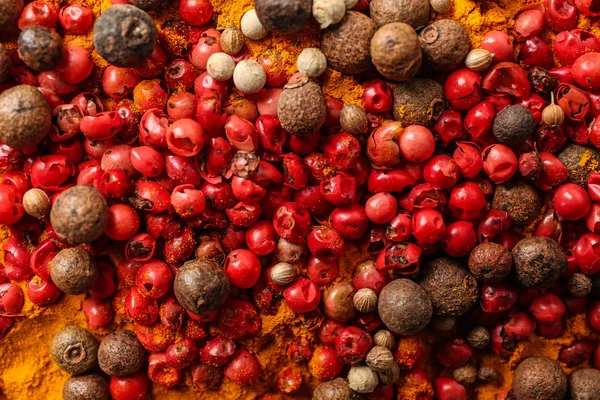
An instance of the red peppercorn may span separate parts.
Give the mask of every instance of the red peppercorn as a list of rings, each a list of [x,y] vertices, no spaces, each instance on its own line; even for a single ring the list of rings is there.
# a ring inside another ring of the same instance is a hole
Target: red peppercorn
[[[448,204],[455,217],[461,220],[472,220],[480,214],[485,206],[485,195],[479,186],[472,182],[466,182],[454,187],[451,192],[449,202]]]
[[[506,94],[518,97],[520,99],[524,99],[529,97],[531,92],[531,87],[525,70],[516,64],[509,62],[502,62],[492,67],[487,73],[483,81],[482,88],[494,94]]]
[[[312,375],[318,379],[325,380],[329,380],[334,378],[340,374],[344,366],[343,362],[339,358],[336,352],[332,347],[326,346],[320,346],[315,349],[309,364],[309,368]]]
[[[52,281],[45,281],[35,277],[29,281],[27,288],[27,296],[30,301],[35,304],[42,307],[48,306],[55,303],[59,300],[63,293]],[[85,304],[84,309],[85,311]]]
[[[367,200],[364,207],[366,215],[371,221],[377,224],[384,224],[390,222],[396,214],[397,210],[397,201],[393,196],[387,193],[377,193]]]
[[[569,367],[573,367],[584,363],[588,361],[592,358],[596,345],[592,342],[583,340],[585,341],[577,341],[567,347],[563,348],[559,354],[558,359],[561,362],[565,363]]]
[[[230,253],[227,257],[224,264],[224,269],[233,285],[240,288],[247,289],[255,285],[260,277],[261,267],[260,262],[256,255],[249,250],[241,249],[237,249]]]
[[[307,238],[307,245],[311,253],[316,257],[325,261],[335,261],[341,258],[345,253],[345,245],[344,241],[336,231],[326,226],[317,226],[310,231]]]
[[[508,321],[505,322],[503,326],[504,331],[511,339],[518,340],[524,340],[528,338],[534,332],[536,325],[535,320],[526,313],[518,311],[510,314]]]
[[[92,298],[86,298],[83,303],[83,310],[87,318],[88,329],[94,330],[107,325],[113,320],[114,314],[114,310],[111,302],[104,300],[100,300]]]
[[[433,135],[430,130],[422,126],[416,125],[406,126],[402,132],[399,139],[399,143],[400,153],[404,159],[413,162],[423,162],[429,159],[433,154],[435,150],[435,140]]]
[[[497,313],[504,312],[512,308],[518,300],[518,293],[516,289],[508,284],[502,283],[496,284],[484,284],[481,290],[481,307],[483,311],[490,313]]]
[[[449,255],[453,257],[463,257],[470,253],[477,242],[475,231],[472,223],[465,221],[458,221],[451,224],[447,227],[445,235],[441,242],[443,250]]]
[[[513,58],[513,44],[511,39],[506,33],[498,31],[492,31],[485,35],[481,44],[481,48],[487,50],[494,55],[493,60],[494,63],[509,61]]]
[[[136,211],[130,206],[123,204],[116,204],[108,208],[108,221],[104,232],[110,239],[122,241],[129,240],[138,231],[140,224],[140,220]]]
[[[572,76],[579,86],[586,90],[593,91],[600,90],[600,73],[597,72],[600,68],[600,53],[596,52],[592,52],[580,56],[574,63],[572,67]]]
[[[40,0],[36,0],[26,5],[23,9],[18,20],[18,26],[21,31],[28,27],[35,26],[43,26],[49,28],[54,28],[59,17],[59,12],[54,4],[45,2]]]
[[[141,372],[138,372],[131,375],[119,377],[120,376],[112,376],[110,382],[110,393],[114,400],[141,400],[145,398],[148,392],[148,379],[145,374]]]
[[[443,377],[435,379],[434,384],[434,388],[437,400],[465,400],[468,398],[466,388],[462,385],[452,378],[448,377]]]
[[[588,312],[587,319],[592,328],[597,332],[600,332],[600,301],[595,301],[590,307]]]
[[[482,137],[491,132],[492,127],[495,115],[496,115],[496,110],[493,104],[487,101],[485,101],[478,104],[467,113],[464,123],[466,131],[473,137]]]
[[[481,101],[481,96],[482,80],[479,74],[466,68],[462,68],[451,73],[446,79],[444,89],[446,98],[451,104],[455,108],[459,110],[468,110]]]
[[[576,184],[568,183],[559,187],[554,194],[553,201],[554,208],[557,214],[562,218],[568,220],[578,220],[584,217],[588,212],[591,206],[591,201],[586,191]]]
[[[380,80],[374,80],[363,83],[363,88],[362,105],[365,110],[370,113],[380,113],[389,111],[392,107],[393,98],[390,90],[384,82]]]
[[[433,244],[442,239],[445,233],[446,229],[442,214],[438,210],[428,208],[418,210],[413,214],[412,221],[412,235],[422,244]]]
[[[333,281],[338,275],[339,271],[337,261],[326,261],[311,255],[308,260],[308,264],[307,269],[309,279],[316,284],[321,286],[326,285]]]
[[[529,309],[535,319],[540,322],[546,324],[553,324],[561,320],[566,310],[566,307],[560,298],[553,294],[548,293],[544,295],[540,296],[533,300],[533,301],[529,307]]]
[[[294,312],[305,313],[312,311],[318,306],[321,298],[321,294],[315,283],[308,279],[304,278],[299,278],[284,290],[284,297],[287,304]]]
[[[254,383],[260,378],[260,365],[256,357],[247,350],[242,348],[238,348],[233,355],[231,362],[227,365],[223,371],[225,376],[241,386],[246,386]]]
[[[507,146],[499,144],[493,144],[482,151],[483,167],[485,172],[494,183],[502,183],[510,179],[514,175],[518,168],[518,161],[514,152]]]
[[[351,365],[357,364],[363,361],[366,357],[367,353],[373,345],[370,334],[357,327],[349,326],[340,331],[335,340],[335,347],[338,357],[344,362]]]
[[[560,32],[566,30],[573,29],[577,23],[578,17],[578,12],[572,0],[545,0],[545,15],[546,21],[551,28],[557,32]]]

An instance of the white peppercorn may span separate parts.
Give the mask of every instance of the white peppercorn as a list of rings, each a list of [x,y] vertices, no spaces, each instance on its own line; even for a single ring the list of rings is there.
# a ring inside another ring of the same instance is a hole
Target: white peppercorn
[[[210,76],[214,79],[218,81],[226,81],[232,78],[235,67],[235,63],[231,56],[223,52],[218,52],[210,56],[207,62],[207,71]]]
[[[331,25],[336,24],[342,20],[346,12],[346,4],[344,0],[313,0],[312,12],[313,16],[320,25],[321,29],[325,29]]]
[[[284,262],[280,262],[272,267],[270,274],[270,278],[275,284],[283,286],[287,285],[296,279],[297,273],[295,268],[292,264]]]
[[[327,67],[327,60],[325,56],[320,49],[314,48],[306,48],[302,50],[302,51],[297,60],[298,71],[302,73],[306,76],[310,78],[315,78],[323,74]]]
[[[367,366],[362,365],[351,367],[348,376],[349,385],[351,389],[359,393],[369,393],[373,392],[379,381],[377,373]]]
[[[268,34],[268,30],[264,27],[258,18],[257,14],[255,9],[251,9],[244,14],[241,20],[240,27],[243,34],[248,38],[252,40],[259,40],[263,38]]]
[[[244,60],[238,63],[235,68],[233,74],[233,82],[237,89],[246,94],[252,94],[257,93],[266,85],[266,73],[259,63],[253,59],[247,59],[249,60]]]
[[[368,366],[372,369],[377,372],[381,372],[389,369],[393,367],[394,361],[394,357],[392,353],[388,348],[381,346],[374,346],[367,354],[366,358],[366,362]]]
[[[377,305],[377,295],[372,289],[366,288],[362,288],[356,292],[353,298],[353,303],[356,310],[362,313],[366,313],[374,311]]]
[[[375,334],[373,338],[373,342],[375,346],[382,346],[387,348],[390,350],[394,350],[395,346],[395,338],[392,332],[388,330],[380,330]]]

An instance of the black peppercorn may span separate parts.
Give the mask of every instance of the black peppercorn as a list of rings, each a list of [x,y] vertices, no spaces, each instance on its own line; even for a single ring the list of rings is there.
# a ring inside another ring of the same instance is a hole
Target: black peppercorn
[[[24,7],[24,0],[0,0],[0,32],[11,32],[17,30],[17,22],[19,18]]]
[[[12,67],[12,61],[10,56],[8,52],[4,46],[0,42],[0,83],[5,82],[10,76],[11,71]]]
[[[98,343],[92,335],[85,329],[75,326],[69,326],[62,329],[54,335],[50,349],[51,356],[59,368],[66,372],[73,374],[81,374],[90,370],[96,366],[97,362]]]
[[[270,31],[281,33],[292,33],[301,31],[310,20],[312,15],[312,0],[255,0],[255,7],[258,18],[264,27]]]
[[[157,41],[157,30],[151,17],[140,9],[131,5],[115,5],[103,12],[94,25],[94,45],[99,54],[108,62],[118,67],[133,67],[141,65],[151,56]]]
[[[541,399],[552,400],[560,400],[564,399],[567,389],[567,378],[559,363],[556,361],[546,357],[531,357],[522,361],[517,367],[514,373],[513,380],[513,394],[517,400],[537,400]]]
[[[543,288],[551,286],[566,269],[568,264],[566,256],[562,248],[555,240],[545,237],[537,237],[533,236],[522,240],[512,249],[515,276],[518,283],[522,286],[528,288]]]
[[[119,330],[112,333],[105,337],[100,344],[98,351],[98,362],[101,369],[107,374],[113,376],[123,376],[131,374],[137,371],[142,367],[145,360],[145,351],[142,345],[137,338],[134,332],[127,330]]]
[[[470,38],[468,33],[462,24],[453,20],[444,19],[437,21],[423,29],[419,35],[423,52],[423,65],[433,71],[450,71],[456,69],[465,60],[470,48]]]
[[[491,207],[508,212],[513,222],[519,226],[526,226],[533,222],[539,215],[543,202],[543,198],[538,190],[530,184],[518,181],[514,182],[510,181],[499,185],[496,185]]]
[[[493,134],[500,143],[508,145],[514,145],[519,144],[527,140],[534,132],[537,124],[530,110],[519,104],[515,104],[507,107],[496,116],[493,123]]]
[[[24,29],[21,33],[18,39],[18,54],[22,61],[29,67],[34,70],[39,72],[53,70],[61,58],[63,50],[61,37],[56,31],[42,26],[32,26]]]
[[[62,400],[110,400],[109,387],[106,379],[102,375],[92,373],[87,375],[75,376],[70,377],[64,384],[62,392]]]
[[[227,299],[231,286],[228,277],[220,266],[212,260],[204,258],[186,262],[177,272],[174,281],[174,292],[177,299],[182,306],[187,310],[193,313],[198,314],[210,312],[217,310]]]
[[[130,4],[142,10],[147,11],[155,10],[165,2],[165,0],[129,0]]]
[[[598,171],[600,167],[600,156],[597,150],[589,147],[573,144],[567,144],[557,156],[558,158],[568,170],[569,178],[568,177],[569,182],[574,183],[586,188],[590,173]]]
[[[542,68],[534,66],[528,72],[528,78],[531,83],[532,88],[539,93],[546,94],[552,93],[559,83],[558,78],[546,70]]]
[[[412,79],[408,81],[399,83],[393,91],[393,111],[394,119],[400,122],[405,126],[412,125],[421,125],[431,127],[439,118],[444,110],[444,102],[443,89],[439,83],[431,79]]]

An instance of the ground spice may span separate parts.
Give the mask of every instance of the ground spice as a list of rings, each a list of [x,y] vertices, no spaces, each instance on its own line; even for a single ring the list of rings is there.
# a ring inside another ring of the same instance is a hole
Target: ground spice
[[[0,345],[0,399],[23,400],[42,396],[48,400],[60,400],[62,386],[68,375],[58,369],[51,360],[48,349],[52,336],[65,325],[86,326],[85,315],[82,310],[84,296],[65,296],[52,307],[40,308],[26,300],[23,312]],[[262,329],[258,336],[243,344],[259,358],[262,369],[261,381],[257,384],[245,389],[225,378],[217,391],[195,393],[183,385],[168,391],[153,385],[154,397],[166,400],[179,399],[184,391],[186,398],[211,400],[234,399],[256,399],[269,392],[273,395],[262,397],[267,400],[288,398],[277,393],[275,384],[279,372],[288,366],[300,372],[306,384],[294,398],[309,400],[311,391],[318,383],[306,368],[299,369],[288,357],[286,352],[291,338],[303,338],[316,344],[314,324],[318,321],[297,317],[283,301],[275,315],[262,315]],[[487,355],[482,358],[481,365],[494,367],[500,376],[497,383],[477,384],[477,399],[492,400],[511,388],[513,370],[523,358],[532,355],[544,355],[556,360],[562,347],[580,339],[599,336],[592,334],[583,314],[567,320],[564,335],[557,339],[547,340],[534,335],[528,340],[520,342],[510,359],[504,360],[493,355]],[[512,28],[514,15],[525,4],[536,2],[531,0],[508,0],[490,1],[454,0],[450,12],[435,17],[452,19],[461,22],[469,33],[473,48],[477,48],[488,31],[497,30],[508,32]],[[289,74],[296,72],[296,59],[304,47],[319,47],[320,32],[316,26],[312,26],[299,34],[284,35],[271,33],[262,41],[247,40],[247,45],[255,57],[272,57],[281,62]],[[320,79],[325,94],[349,104],[359,104],[363,90],[356,78],[329,69]],[[156,22],[161,39],[170,49],[183,50],[189,46],[184,36],[172,28],[172,19],[177,18],[177,2],[173,1],[156,11],[150,13]],[[238,27],[243,14],[253,7],[253,0],[212,0],[216,17],[217,29],[222,30],[234,24]],[[351,279],[355,267],[369,258],[353,246],[349,246],[346,257],[339,262],[340,273],[332,284]],[[418,399],[433,393],[432,385],[413,381],[409,378],[400,386],[398,399]],[[99,338],[118,328],[133,328],[124,320],[122,306],[125,292],[121,291],[114,297],[114,304],[118,305],[114,322],[109,327],[96,330],[92,333]],[[65,35],[64,42],[90,49],[95,63],[101,69],[108,64],[94,51],[91,32],[84,35]],[[111,0],[45,0],[59,6],[76,3],[88,4],[96,17],[111,6]],[[430,330],[418,336],[425,345],[426,359],[430,359],[430,347],[437,336]],[[600,36],[600,26],[581,15],[578,26]],[[0,226],[0,245],[10,236],[8,228]],[[9,50],[17,49],[15,40],[4,43]],[[554,33],[545,33],[543,37],[548,43],[554,38]],[[529,235],[532,227],[525,227],[521,233]],[[4,261],[4,252],[0,250],[0,263]],[[187,375],[185,381],[191,387],[191,377]],[[422,365],[426,372],[430,373],[428,365]],[[26,292],[26,282],[19,286]],[[572,370],[563,365],[567,374]]]

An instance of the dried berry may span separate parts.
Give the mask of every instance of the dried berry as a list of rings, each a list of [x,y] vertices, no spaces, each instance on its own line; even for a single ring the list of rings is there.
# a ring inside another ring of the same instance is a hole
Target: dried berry
[[[508,145],[514,145],[519,144],[527,140],[534,132],[537,125],[535,120],[530,110],[526,107],[519,104],[515,104],[507,107],[497,114],[493,123],[493,131],[494,135],[499,142]]]
[[[592,282],[591,278],[586,275],[582,273],[575,273],[568,279],[567,283],[567,287],[570,294],[575,297],[584,297],[591,293],[592,287]]]
[[[429,79],[413,79],[397,85],[393,92],[394,101],[393,106],[394,119],[401,122],[404,126],[413,125],[433,126],[444,111],[444,103],[443,90],[440,84],[433,80]]]
[[[496,185],[491,207],[508,212],[513,222],[519,226],[526,226],[533,222],[540,212],[543,203],[543,199],[539,191],[532,186],[526,183],[517,181]]]
[[[23,207],[25,212],[35,218],[41,219],[47,217],[51,210],[51,202],[47,194],[41,189],[34,188],[27,191],[23,196]]]
[[[143,366],[146,354],[144,348],[136,336],[134,332],[127,330],[118,330],[105,337],[100,344],[98,351],[98,363],[103,372],[111,376],[122,376],[129,375],[137,371]]]
[[[343,18],[346,12],[345,0],[312,0],[312,15],[315,21],[319,24],[321,29],[325,29],[330,26],[339,23]]]
[[[520,285],[527,288],[543,288],[548,287],[555,283],[558,278],[567,268],[567,259],[563,250],[559,244],[554,240],[546,237],[529,237],[522,240],[513,248],[512,252],[515,276]]]
[[[60,251],[52,260],[49,267],[53,283],[62,291],[68,294],[75,295],[83,294],[91,289],[95,283],[98,277],[98,268],[95,262],[88,253],[78,248],[68,248]]]
[[[348,133],[356,135],[368,132],[368,126],[369,122],[367,114],[364,108],[360,106],[356,105],[349,104],[345,104],[342,109],[340,113],[340,124],[343,130]]]
[[[0,96],[0,141],[9,146],[18,149],[26,148],[34,145],[41,141],[46,135],[50,129],[52,120],[52,113],[49,105],[44,96],[37,88],[27,85],[19,85],[4,91]]]
[[[579,185],[586,188],[589,176],[591,172],[596,172],[600,167],[600,156],[596,149],[575,144],[568,144],[557,156],[558,158],[567,169],[569,176],[568,181]]]
[[[568,379],[570,395],[570,400],[590,400],[597,399],[600,394],[600,369],[585,368],[576,371],[571,374]]]
[[[401,369],[397,362],[393,362],[391,367],[387,370],[378,372],[379,382],[383,385],[392,385],[398,382],[401,374]]]
[[[151,17],[140,9],[131,5],[121,5],[112,6],[101,14],[94,26],[94,45],[99,54],[108,62],[118,67],[133,67],[142,65],[151,55],[154,50],[157,39],[157,30]]]
[[[308,136],[321,128],[325,121],[327,111],[325,101],[321,87],[316,83],[306,78],[301,78],[285,86],[283,91],[280,96],[277,108],[277,115],[284,130],[293,135],[304,136]]]
[[[280,262],[272,267],[270,274],[270,278],[275,284],[283,286],[287,285],[294,281],[297,276],[297,272],[295,267],[291,264],[286,262]]]
[[[138,8],[145,11],[149,11],[154,10],[161,6],[165,1],[166,0],[129,0],[129,3]]]
[[[316,78],[322,75],[326,71],[327,65],[327,60],[324,54],[319,49],[315,48],[304,48],[298,57],[297,63],[298,71],[309,78]]]
[[[39,72],[53,70],[61,59],[63,51],[62,39],[56,31],[42,26],[32,26],[24,29],[19,36],[18,41],[18,54],[22,61],[30,68]]]
[[[0,0],[0,33],[9,32],[15,30],[17,27],[17,21],[24,7],[24,0]]]
[[[58,367],[68,373],[76,375],[85,373],[95,367],[97,363],[98,344],[94,337],[85,329],[75,326],[67,326],[56,333],[53,338],[50,349],[51,356]]]
[[[198,260],[188,261],[177,271],[174,282],[174,292],[177,299],[182,306],[187,310],[195,314],[208,313],[217,310],[227,299],[231,287],[228,276],[220,266],[212,260],[206,259],[196,259]]]
[[[398,335],[410,335],[415,334],[423,330],[427,325],[431,319],[433,311],[432,304],[429,297],[426,292],[413,281],[406,279],[398,279],[391,282],[384,287],[379,296],[378,309],[379,316],[388,329]]]
[[[437,21],[423,29],[419,35],[423,52],[423,65],[433,71],[450,71],[455,69],[462,64],[468,54],[470,47],[470,37],[463,25],[458,22],[447,19]]]
[[[10,76],[11,71],[12,67],[12,60],[9,54],[4,45],[0,43],[0,83],[4,83]]]
[[[323,31],[321,41],[321,49],[327,58],[330,67],[345,74],[356,74],[365,71],[370,67],[371,63],[370,43],[376,29],[375,25],[371,19],[365,15],[361,13],[353,11],[349,11],[339,24],[334,25]]]
[[[478,281],[486,283],[494,283],[501,282],[510,274],[512,266],[512,257],[509,251],[501,245],[491,242],[484,242],[475,247],[472,251],[469,257],[468,264],[469,270]]]
[[[429,19],[430,13],[430,6],[429,1],[417,0],[406,0],[402,1],[394,0],[372,0],[370,3],[370,13],[371,17],[377,26],[381,26],[393,22],[402,22],[410,25],[415,29],[419,29],[426,25]]]
[[[258,17],[255,9],[250,9],[243,15],[240,24],[240,29],[244,36],[251,40],[257,41],[262,39],[268,35],[268,31],[261,22]]]
[[[516,399],[521,400],[537,400],[541,399],[554,400],[562,400],[565,396],[567,389],[567,378],[559,363],[546,357],[531,357],[522,361],[517,367],[514,373],[512,390]]]
[[[471,385],[476,381],[477,377],[477,368],[471,364],[467,364],[462,366],[455,369],[452,374],[455,380],[462,385],[467,386]]]
[[[74,376],[67,379],[63,385],[62,396],[63,400],[110,400],[109,386],[108,383],[104,377],[98,374],[86,374],[88,375]]]
[[[391,351],[387,348],[382,346],[375,346],[367,353],[366,362],[369,367],[375,371],[380,372],[387,370],[393,367],[394,362],[394,356]]]
[[[395,349],[395,337],[390,331],[386,330],[380,330],[375,334],[373,338],[373,342],[375,346],[382,346],[387,348],[391,350]]]
[[[419,39],[416,32],[410,25],[399,22],[395,22],[383,26],[376,31],[372,39],[370,48],[372,61],[379,73],[388,79],[395,81],[405,81],[410,79],[419,71],[422,60],[422,53]]]
[[[312,0],[255,0],[255,6],[258,17],[263,26],[270,31],[281,33],[291,33],[301,31],[311,18],[312,4]]]
[[[433,307],[434,314],[441,316],[459,316],[464,314],[470,310],[475,304],[478,298],[478,292],[477,281],[471,274],[467,273],[457,260],[451,259],[444,257],[440,257],[429,262],[425,269],[419,284],[430,297]]]
[[[356,310],[362,313],[366,313],[371,312],[375,310],[377,305],[377,294],[372,289],[366,288],[362,288],[357,291],[354,295],[353,299],[353,303]]]
[[[467,55],[465,61],[465,66],[470,69],[476,72],[481,72],[486,70],[491,64],[493,60],[494,54],[484,49],[472,49]]]
[[[222,50],[226,53],[230,55],[234,55],[241,51],[245,43],[245,37],[241,31],[236,27],[232,23],[232,26],[224,30],[221,35],[221,40],[220,42]]]
[[[377,373],[367,366],[360,365],[358,366],[352,366],[348,374],[348,380],[350,388],[358,393],[372,393],[379,382]]]
[[[490,332],[484,327],[480,326],[472,329],[469,333],[466,339],[472,347],[480,350],[486,348],[490,343]]]
[[[358,399],[358,397],[352,390],[349,385],[347,380],[342,378],[336,378],[329,381],[323,382],[317,386],[313,394],[312,400],[349,400]]]
[[[57,235],[73,244],[91,243],[102,235],[106,226],[108,219],[108,209],[106,201],[97,189],[91,185],[77,185],[62,192],[56,199],[52,208],[50,215],[51,224]]]

